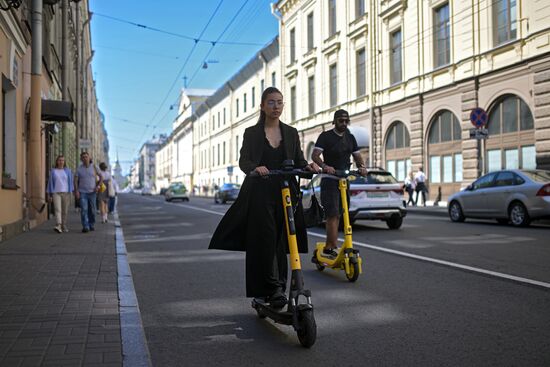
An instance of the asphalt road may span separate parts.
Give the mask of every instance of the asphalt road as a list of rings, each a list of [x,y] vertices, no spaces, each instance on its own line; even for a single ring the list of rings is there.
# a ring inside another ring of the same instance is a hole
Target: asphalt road
[[[486,221],[468,221],[462,224],[452,223],[446,218],[414,213],[407,217],[402,228],[397,231],[388,230],[383,222],[359,222],[354,228],[354,240],[364,259],[363,273],[356,283],[348,283],[343,273],[330,270],[318,272],[310,261],[310,255],[301,256],[306,286],[312,290],[318,333],[316,344],[309,350],[301,347],[292,328],[259,319],[244,294],[244,253],[207,250],[210,236],[228,205],[215,205],[212,200],[192,198],[190,203],[166,203],[159,197],[145,197],[129,194],[120,196],[119,213],[148,344],[154,366],[479,366],[550,366],[550,230],[548,226],[516,229]],[[323,232],[322,227],[311,229],[310,250]]]

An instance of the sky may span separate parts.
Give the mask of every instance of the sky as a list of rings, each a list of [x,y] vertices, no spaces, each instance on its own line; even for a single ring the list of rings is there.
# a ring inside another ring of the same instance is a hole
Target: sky
[[[179,93],[185,85],[189,88],[218,89],[278,34],[278,21],[271,13],[270,0],[90,0],[90,10],[93,14],[91,24],[93,56],[92,67],[100,110],[104,113],[110,148],[110,159],[113,166],[118,155],[124,174],[127,174],[143,143],[154,136],[163,133],[169,134],[177,111]],[[203,69],[205,61],[208,67]]]

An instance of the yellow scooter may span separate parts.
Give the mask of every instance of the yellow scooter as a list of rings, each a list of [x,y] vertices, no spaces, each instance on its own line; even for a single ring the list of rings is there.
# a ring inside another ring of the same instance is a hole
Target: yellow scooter
[[[343,245],[339,250],[336,258],[324,257],[323,250],[325,246],[325,242],[316,242],[316,248],[313,254],[312,261],[316,266],[319,271],[323,271],[326,267],[338,270],[344,270],[347,278],[351,282],[355,282],[362,272],[362,259],[360,256],[359,251],[353,248],[352,239],[352,229],[349,217],[347,194],[348,180],[355,175],[359,175],[358,171],[345,171],[337,170],[335,175],[330,175],[339,179],[339,188],[343,210],[342,216],[344,231],[344,241]]]
[[[305,289],[298,249],[294,216],[294,210],[292,204],[289,182],[293,177],[297,176],[302,178],[311,179],[314,173],[300,169],[294,169],[294,164],[292,160],[283,161],[283,170],[270,170],[268,175],[283,177],[281,190],[286,232],[289,246],[291,273],[290,289],[286,311],[282,311],[271,306],[270,304],[259,298],[254,298],[252,302],[252,307],[256,310],[257,314],[260,318],[268,317],[277,323],[289,325],[293,326],[297,333],[298,338],[302,346],[309,348],[315,343],[316,337],[316,324],[313,312],[313,305],[311,302],[311,290]],[[250,176],[258,176],[254,171]]]

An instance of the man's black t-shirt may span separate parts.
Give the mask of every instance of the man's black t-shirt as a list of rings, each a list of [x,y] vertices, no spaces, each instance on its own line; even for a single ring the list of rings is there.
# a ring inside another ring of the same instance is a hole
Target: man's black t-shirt
[[[338,135],[333,129],[320,134],[315,145],[316,148],[322,149],[323,153],[323,159],[324,163],[338,170],[347,170],[350,166],[350,158],[351,154],[359,151],[357,142],[354,136],[347,129],[342,136]]]

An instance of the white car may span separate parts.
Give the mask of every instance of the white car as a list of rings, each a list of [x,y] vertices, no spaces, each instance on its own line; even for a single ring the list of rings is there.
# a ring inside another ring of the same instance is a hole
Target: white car
[[[369,168],[368,173],[366,177],[357,177],[349,182],[348,188],[350,196],[349,210],[350,222],[352,223],[359,219],[370,220],[381,220],[386,222],[387,226],[391,229],[397,229],[401,227],[403,219],[407,214],[402,186],[389,172],[379,168]],[[311,204],[311,196],[314,188],[317,199],[321,204],[320,182],[323,174],[315,176],[306,187],[302,188],[303,197],[302,201],[304,208],[308,208]]]

